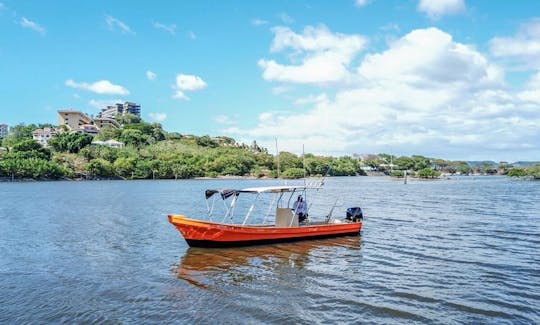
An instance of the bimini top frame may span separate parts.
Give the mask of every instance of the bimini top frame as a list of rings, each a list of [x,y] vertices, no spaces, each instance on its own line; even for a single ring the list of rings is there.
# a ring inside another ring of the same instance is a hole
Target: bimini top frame
[[[215,203],[215,194],[219,194],[221,196],[226,212],[222,222],[224,222],[228,217],[232,218],[239,193],[246,193],[255,194],[255,198],[252,203],[243,221],[242,225],[246,224],[254,208],[260,194],[263,193],[270,193],[277,194],[277,204],[275,196],[265,217],[265,222],[268,215],[270,214],[272,207],[275,203],[278,207],[282,201],[282,198],[285,193],[291,193],[287,202],[287,207],[290,207],[290,202],[295,192],[302,192],[305,196],[306,190],[317,190],[322,189],[320,185],[311,186],[307,185],[298,185],[296,186],[279,186],[257,187],[241,189],[209,189],[205,191],[205,195],[206,199],[208,216],[211,221],[212,219],[212,214]],[[230,197],[234,197],[229,205],[227,205],[226,201]],[[209,199],[212,198],[212,205],[209,204]]]

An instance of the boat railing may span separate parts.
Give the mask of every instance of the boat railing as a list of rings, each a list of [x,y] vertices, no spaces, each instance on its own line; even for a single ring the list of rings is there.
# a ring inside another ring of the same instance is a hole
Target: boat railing
[[[335,207],[340,206],[343,204],[339,203],[339,199],[340,198],[336,199],[330,210],[325,219],[327,223],[328,222],[332,219],[333,215],[333,210],[334,212]]]

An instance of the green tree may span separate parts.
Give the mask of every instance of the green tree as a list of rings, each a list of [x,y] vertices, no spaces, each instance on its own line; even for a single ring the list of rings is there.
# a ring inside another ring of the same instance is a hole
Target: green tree
[[[210,136],[207,135],[203,136],[196,138],[196,144],[202,147],[210,147],[214,148],[219,146],[219,145],[216,141],[212,140]]]
[[[132,177],[134,172],[135,172],[136,163],[136,159],[132,157],[119,157],[113,164],[116,174],[121,176],[125,178],[130,178]]]
[[[318,157],[311,155],[306,155],[306,168],[309,175],[314,176],[325,176],[328,174],[330,174],[333,161],[333,157]]]
[[[99,178],[103,177],[107,178],[115,176],[114,168],[112,164],[108,161],[104,159],[100,158],[95,158],[97,159],[93,159],[88,162],[87,167],[88,172],[91,176],[95,178]]]
[[[126,145],[130,145],[138,147],[143,145],[147,143],[147,136],[144,135],[140,130],[134,129],[127,129],[123,130],[120,137],[120,141],[126,144]]]
[[[527,176],[527,174],[528,174],[526,170],[522,168],[511,168],[507,173],[508,176],[515,177],[520,177]]]
[[[283,151],[279,153],[279,159],[280,171],[282,172],[288,169],[293,168],[299,168],[301,169],[303,164],[301,158],[292,153]]]
[[[14,145],[12,149],[12,153],[26,153],[31,156],[37,158],[42,159],[49,160],[51,156],[51,152],[48,148],[44,148],[43,146],[32,139],[24,139]]]
[[[330,171],[330,175],[335,176],[355,176],[360,169],[359,161],[357,159],[347,156],[343,157],[340,157],[334,160],[333,166]]]
[[[23,124],[19,124],[10,128],[8,135],[2,139],[2,145],[9,148],[20,142],[24,140],[32,139],[32,132],[39,127],[34,124],[28,124],[30,125]]]
[[[440,177],[440,172],[436,170],[429,168],[423,168],[417,172],[418,177],[423,178],[437,178],[439,175]]]
[[[52,137],[48,142],[48,143],[55,151],[62,152],[77,153],[83,148],[91,144],[93,138],[90,134],[68,133],[64,133],[62,134],[58,134]]]
[[[398,169],[407,170],[413,170],[415,167],[415,161],[411,158],[406,156],[402,156],[397,158],[392,162],[397,166]]]
[[[141,122],[141,118],[139,116],[129,113],[125,113],[127,114],[121,114],[115,117],[116,121],[122,125],[127,125]]]
[[[377,155],[369,155],[369,156],[363,159],[362,162],[366,165],[374,169],[375,169],[379,170],[381,164],[384,164],[384,161],[380,159]]]
[[[430,159],[420,155],[413,155],[411,157],[414,163],[414,165],[413,169],[416,171],[417,171],[428,168],[432,165],[431,164]]]
[[[116,128],[109,125],[105,125],[104,127],[100,129],[99,133],[96,136],[96,140],[106,141],[107,140],[113,139],[117,140],[121,137],[122,129]]]
[[[300,168],[296,168],[292,167],[293,168],[287,168],[282,174],[281,172],[281,177],[288,179],[296,179],[304,177],[304,169]]]

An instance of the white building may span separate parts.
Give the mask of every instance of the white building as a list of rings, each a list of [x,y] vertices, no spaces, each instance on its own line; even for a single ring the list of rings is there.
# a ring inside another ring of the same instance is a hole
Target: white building
[[[112,105],[106,107],[102,109],[98,115],[99,117],[113,119],[122,114],[133,114],[140,117],[141,111],[141,107],[139,104],[132,102],[125,102],[123,103],[119,103]]]
[[[32,132],[32,136],[34,140],[41,144],[42,146],[47,147],[48,145],[48,140],[54,136],[57,132],[54,128],[46,127],[42,129],[37,129]]]
[[[8,126],[7,124],[0,124],[0,139],[1,139],[7,136],[9,127]]]
[[[120,148],[124,146],[124,143],[116,141],[116,140],[111,139],[106,141],[102,141],[96,140],[97,141],[92,141],[91,145],[100,145],[107,146],[115,148]]]

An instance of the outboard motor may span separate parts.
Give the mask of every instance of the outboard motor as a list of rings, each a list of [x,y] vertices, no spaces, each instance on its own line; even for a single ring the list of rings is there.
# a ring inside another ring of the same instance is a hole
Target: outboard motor
[[[346,219],[350,221],[355,222],[359,221],[363,219],[363,213],[361,208],[359,207],[351,207],[346,210]]]

